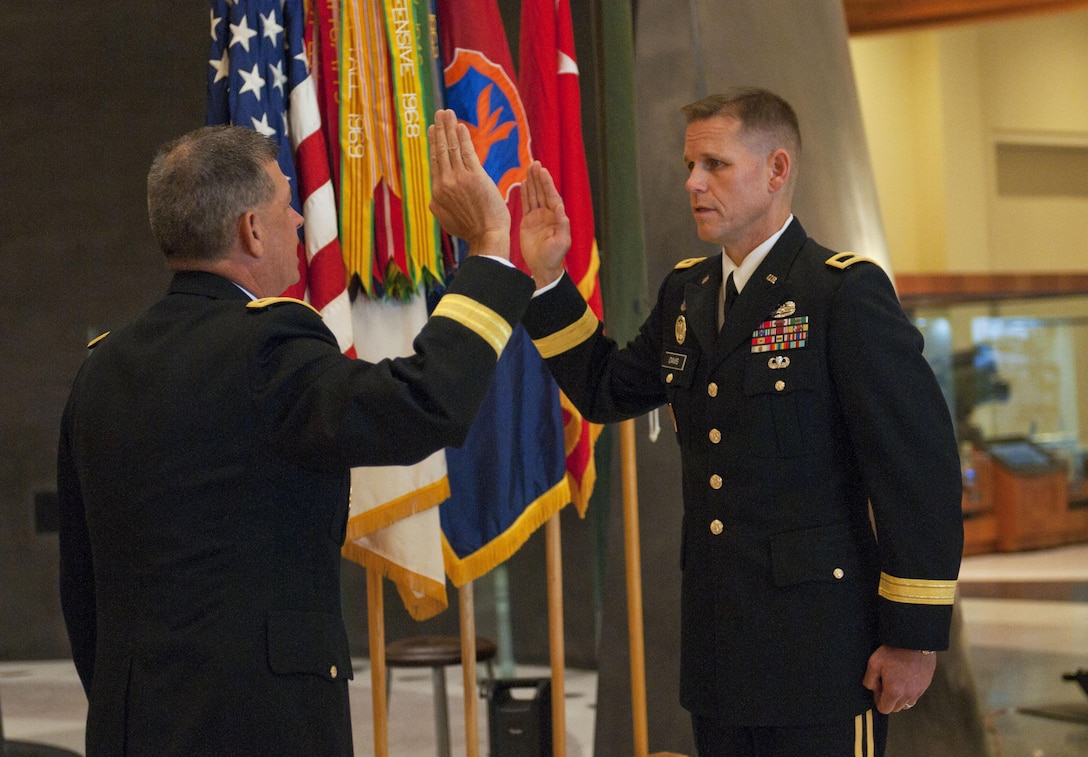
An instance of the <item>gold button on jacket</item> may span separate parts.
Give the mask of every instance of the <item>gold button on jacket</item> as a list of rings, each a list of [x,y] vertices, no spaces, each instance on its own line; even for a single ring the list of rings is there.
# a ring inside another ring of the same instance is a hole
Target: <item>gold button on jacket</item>
[[[720,535],[722,532],[724,527],[722,521],[716,519],[711,522],[710,527],[710,531],[715,535]]]

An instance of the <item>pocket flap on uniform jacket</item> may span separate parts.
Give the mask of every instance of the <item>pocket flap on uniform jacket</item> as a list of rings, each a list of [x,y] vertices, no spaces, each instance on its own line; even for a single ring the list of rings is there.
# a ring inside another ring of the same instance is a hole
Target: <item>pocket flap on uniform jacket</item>
[[[332,680],[353,678],[348,642],[342,620],[336,615],[317,612],[278,611],[269,613],[267,626],[269,665],[276,674],[313,674]]]
[[[776,586],[785,586],[805,582],[836,582],[846,580],[856,580],[860,575],[862,564],[850,526],[845,523],[781,533],[771,536],[771,558],[773,579]]]

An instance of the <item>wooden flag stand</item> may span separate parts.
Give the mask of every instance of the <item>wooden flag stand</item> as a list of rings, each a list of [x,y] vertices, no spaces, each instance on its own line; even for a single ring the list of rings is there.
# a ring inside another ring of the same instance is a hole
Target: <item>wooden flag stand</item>
[[[388,753],[388,729],[386,689],[384,609],[382,579],[381,573],[371,568],[367,568],[367,591],[369,646],[371,671],[372,702],[374,745],[374,753],[376,757],[386,757]]]
[[[631,419],[620,423],[620,439],[624,527],[624,535],[628,616],[632,713],[635,757],[648,757],[648,740],[642,593],[640,542],[637,487],[635,421]],[[652,757],[685,757],[673,752],[657,752]]]
[[[388,757],[388,717],[386,693],[386,681],[384,608],[382,579],[380,572],[367,568],[368,629],[371,675],[374,751],[375,757]],[[463,677],[466,757],[478,757],[479,751],[478,727],[476,645],[473,585],[471,581],[459,588],[459,612]]]
[[[459,608],[464,697],[464,710],[466,757],[477,757],[479,749],[478,736],[477,694],[476,639],[474,608],[474,594],[472,581],[468,581],[459,588]]]
[[[558,511],[546,522],[546,566],[549,619],[549,642],[551,671],[552,757],[566,757],[565,686],[565,648],[564,631],[560,515]]]

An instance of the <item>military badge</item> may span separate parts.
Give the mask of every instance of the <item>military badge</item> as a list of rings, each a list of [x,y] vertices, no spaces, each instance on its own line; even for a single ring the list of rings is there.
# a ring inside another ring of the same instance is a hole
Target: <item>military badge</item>
[[[796,310],[796,304],[792,301],[786,301],[777,308],[772,315],[772,318],[784,318],[793,315]]]
[[[751,343],[751,352],[756,353],[778,351],[805,347],[809,328],[809,316],[787,317],[773,318],[763,322],[752,334]]]
[[[686,318],[682,315],[677,317],[675,324],[675,334],[676,342],[682,345],[686,338],[687,329]]]

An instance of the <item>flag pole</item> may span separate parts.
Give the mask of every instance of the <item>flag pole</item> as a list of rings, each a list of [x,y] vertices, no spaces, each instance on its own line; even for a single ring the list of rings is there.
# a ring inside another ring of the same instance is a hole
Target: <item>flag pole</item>
[[[623,499],[625,556],[627,592],[632,713],[635,757],[648,757],[647,699],[646,692],[640,541],[638,507],[635,420],[630,419],[620,423],[621,478]],[[653,757],[683,757],[671,752],[654,753]]]
[[[476,640],[473,581],[468,581],[459,588],[459,609],[463,679],[466,757],[478,757],[477,673],[476,664]]]
[[[367,567],[367,590],[369,643],[371,671],[372,701],[375,757],[386,757],[388,753],[388,722],[387,718],[384,611],[382,577],[381,572]]]
[[[553,757],[566,757],[565,693],[565,652],[563,628],[563,607],[560,516],[558,512],[546,522],[546,564],[549,613],[549,635],[552,679],[551,684],[551,692]]]
[[[634,420],[630,419],[620,423],[621,443],[621,475],[623,499],[625,556],[626,572],[632,713],[635,757],[646,757],[648,753],[648,740],[641,573],[639,533]]]

